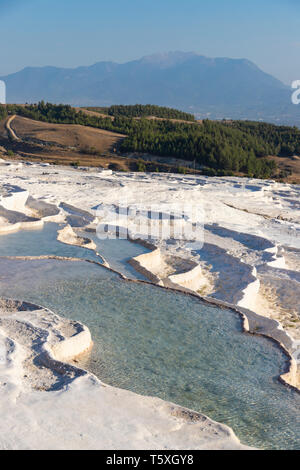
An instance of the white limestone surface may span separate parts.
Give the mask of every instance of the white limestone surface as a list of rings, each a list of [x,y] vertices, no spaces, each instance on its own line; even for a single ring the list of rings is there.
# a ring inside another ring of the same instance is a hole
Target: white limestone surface
[[[88,329],[79,323],[60,318],[48,310],[29,304],[1,299],[0,307],[0,450],[39,449],[163,449],[247,449],[241,445],[231,429],[204,416],[158,399],[139,396],[133,393],[108,386],[102,383],[95,377],[73,366],[60,362],[84,352],[91,346],[91,338]]]
[[[109,217],[111,207],[129,206],[145,212],[149,207],[164,211],[169,207],[183,207],[189,212],[190,222],[196,222],[194,208],[201,208],[204,240],[199,246],[186,240],[176,241],[157,238],[150,241],[160,250],[163,260],[180,257],[201,267],[203,279],[198,278],[201,293],[226,302],[245,307],[283,323],[295,344],[295,350],[300,337],[300,309],[298,300],[300,292],[299,279],[293,276],[293,291],[289,297],[289,310],[285,312],[284,279],[286,271],[300,272],[300,186],[279,183],[270,181],[231,177],[217,178],[168,174],[114,173],[101,179],[97,169],[88,172],[64,167],[48,166],[46,174],[43,164],[23,165],[16,170],[13,164],[0,165],[0,184],[3,188],[8,185],[20,188],[36,199],[61,208],[67,222],[74,227],[100,223],[116,224]],[[172,275],[181,274],[180,270],[168,269],[170,263],[156,265],[152,274],[159,279]],[[127,219],[127,228],[132,238],[140,237],[143,226],[137,229],[134,217]],[[108,219],[97,217],[99,203],[104,211],[108,208]],[[192,270],[188,265],[181,273]],[[271,276],[267,275],[276,266]]]
[[[76,234],[70,225],[66,225],[63,229],[59,230],[58,233],[57,239],[63,243],[80,246],[88,249],[95,250],[97,248],[95,243],[89,239],[80,237]]]
[[[213,178],[194,176],[135,174],[114,173],[100,179],[97,170],[88,172],[62,167],[44,167],[40,164],[15,166],[7,164],[0,167],[1,203],[5,198],[7,185],[18,187],[35,199],[60,208],[60,218],[73,227],[92,225],[96,229],[97,223],[113,225],[115,220],[100,216],[97,207],[101,204],[102,209],[126,205],[133,206],[145,214],[149,207],[186,206],[190,212],[181,223],[190,222],[198,223],[191,208],[201,206],[204,241],[198,244],[188,239],[165,239],[158,236],[148,240],[158,249],[149,270],[150,275],[156,276],[155,283],[178,275],[177,284],[168,279],[174,286],[196,279],[197,283],[188,287],[195,291],[200,286],[200,290],[213,299],[249,309],[246,313],[251,328],[276,337],[294,356],[292,363],[294,377],[295,361],[300,362],[300,324],[299,320],[300,268],[300,187],[268,181],[236,178]],[[8,423],[9,433],[0,430],[0,442],[3,448],[119,448],[131,446],[135,448],[236,448],[240,445],[227,427],[204,420],[209,426],[203,426],[202,418],[186,420],[187,416],[195,416],[159,400],[141,397],[105,386],[89,375],[76,376],[77,372],[65,369],[61,376],[70,381],[60,390],[53,390],[52,364],[45,376],[45,385],[40,385],[40,371],[34,370],[33,379],[28,381],[28,390],[23,394],[22,374],[26,356],[23,345],[19,345],[23,336],[13,337],[14,331],[2,332],[1,349],[0,394],[4,397],[1,403],[1,414]],[[21,200],[9,208],[30,216],[37,206],[23,204]],[[132,239],[147,235],[137,228],[133,217],[126,226]],[[9,220],[1,215],[0,226],[9,225]],[[55,374],[62,370],[57,361]],[[50,408],[55,408],[55,413],[49,415]],[[38,388],[32,391],[32,384]]]

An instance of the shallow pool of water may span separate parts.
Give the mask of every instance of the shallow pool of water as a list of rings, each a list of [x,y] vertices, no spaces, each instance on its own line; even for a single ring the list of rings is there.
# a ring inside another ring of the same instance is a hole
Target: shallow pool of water
[[[57,231],[63,228],[65,224],[50,223],[46,223],[42,229],[34,230],[24,230],[16,232],[10,234],[0,235],[0,256],[40,256],[47,255],[94,260],[102,264],[102,258],[98,256],[95,251],[72,245],[63,244],[57,240]],[[85,237],[94,241],[97,247],[96,249],[106,260],[113,269],[123,274],[127,277],[133,279],[145,280],[146,278],[135,270],[128,262],[132,258],[150,251],[148,249],[139,244],[130,242],[129,240],[113,239],[99,240],[96,234],[92,232],[78,231],[79,236]]]
[[[61,229],[65,226],[54,223],[46,223],[43,228],[36,230],[24,230],[0,236],[0,256],[35,256],[52,255],[64,257],[71,257],[94,260],[101,263],[101,258],[97,256],[94,251],[79,247],[62,243],[57,240],[57,230]]]
[[[128,262],[132,258],[149,252],[150,250],[137,243],[134,243],[126,239],[108,239],[100,240],[97,235],[89,232],[79,232],[79,235],[85,237],[92,239],[95,243],[97,247],[97,250],[109,264],[111,268],[125,275],[127,278],[132,279],[147,280],[144,276],[136,271]]]
[[[123,281],[116,275],[101,267],[82,262],[47,260],[21,261],[0,259],[0,295],[25,300],[43,305],[66,317],[81,321],[90,328],[95,345],[84,365],[106,383],[145,395],[156,396],[201,412],[232,427],[243,443],[266,449],[298,449],[300,445],[300,395],[279,384],[277,377],[286,365],[286,358],[283,352],[269,340],[242,333],[241,320],[233,311],[212,306],[189,296],[164,290],[154,286]]]

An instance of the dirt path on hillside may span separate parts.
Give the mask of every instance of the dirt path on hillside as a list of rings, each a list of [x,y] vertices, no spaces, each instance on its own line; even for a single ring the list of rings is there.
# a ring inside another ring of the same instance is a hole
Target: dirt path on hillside
[[[5,127],[8,133],[10,138],[14,141],[20,141],[21,139],[16,135],[15,131],[11,128],[11,124],[16,117],[16,115],[11,115],[6,122]]]

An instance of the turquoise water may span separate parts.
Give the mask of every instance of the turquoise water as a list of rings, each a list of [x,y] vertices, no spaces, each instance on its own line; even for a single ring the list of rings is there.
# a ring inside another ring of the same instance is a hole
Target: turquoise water
[[[57,230],[61,229],[65,226],[54,223],[46,223],[42,229],[38,230],[19,231],[17,232],[0,236],[0,256],[33,256],[52,255],[64,257],[73,257],[94,260],[101,263],[101,259],[91,250],[75,246],[64,244],[57,240]]]
[[[146,280],[146,278],[135,270],[128,262],[132,258],[149,252],[150,250],[137,243],[133,243],[126,239],[111,239],[99,240],[96,234],[88,232],[79,232],[79,235],[85,237],[92,239],[95,243],[97,247],[97,251],[101,254],[113,269],[124,274],[127,278],[132,279]]]
[[[66,317],[81,321],[90,328],[95,344],[91,354],[84,365],[106,383],[145,395],[156,396],[203,413],[232,427],[243,443],[265,449],[300,449],[300,395],[280,384],[276,378],[286,365],[286,358],[282,351],[270,341],[242,333],[241,320],[234,312],[209,305],[191,297],[157,288],[153,286],[122,281],[118,276],[100,267],[82,261],[78,262],[47,260],[21,261],[0,259],[0,295],[25,300],[43,305]]]
[[[61,229],[65,226],[54,223],[46,223],[42,229],[36,230],[20,231],[13,233],[4,235],[0,235],[0,256],[33,256],[52,255],[64,257],[70,257],[93,260],[102,264],[102,260],[94,251],[71,245],[63,244],[57,240],[57,230]],[[97,250],[108,262],[112,268],[130,278],[144,280],[147,279],[128,264],[128,260],[136,256],[149,252],[149,250],[138,244],[125,240],[99,240],[96,235],[91,232],[80,231],[79,236],[85,237],[94,241],[97,246]]]

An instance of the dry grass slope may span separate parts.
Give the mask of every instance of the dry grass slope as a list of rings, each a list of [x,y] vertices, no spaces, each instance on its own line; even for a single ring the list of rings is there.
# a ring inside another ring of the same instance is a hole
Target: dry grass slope
[[[31,160],[59,164],[110,168],[123,171],[137,171],[139,155],[133,155],[130,159],[117,154],[118,146],[126,136],[108,131],[79,125],[54,124],[37,121],[22,117],[16,116],[11,123],[11,128],[21,140],[16,142],[10,142],[7,135],[6,120],[0,121],[0,145],[10,150],[21,157]],[[276,161],[278,167],[277,178],[285,182],[300,184],[300,157],[287,158],[270,156],[269,158]],[[169,161],[161,162],[157,161],[143,163],[147,171],[158,171],[169,172],[184,164],[178,160],[178,164]],[[98,112],[80,109],[85,113],[99,116]],[[159,119],[148,116],[148,119]],[[190,174],[193,170],[185,170]],[[1,151],[1,158],[5,157]]]
[[[119,143],[125,136],[121,134],[114,133],[99,129],[77,125],[53,124],[36,121],[22,117],[17,116],[12,123],[12,127],[21,139],[33,139],[48,143],[58,144],[60,146],[76,148],[78,150],[93,148],[102,153],[109,151]]]
[[[7,119],[0,121],[0,158],[18,159],[47,163],[65,165],[74,165],[78,166],[110,168],[117,171],[141,171],[139,157],[126,157],[118,155],[116,151],[120,142],[127,136],[100,129],[77,125],[55,124],[41,122],[22,117],[16,116],[10,124],[11,128],[21,140],[13,141],[8,137],[7,124]],[[147,171],[176,172],[176,166],[168,164],[153,162],[144,162],[143,167]]]

